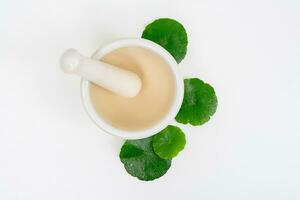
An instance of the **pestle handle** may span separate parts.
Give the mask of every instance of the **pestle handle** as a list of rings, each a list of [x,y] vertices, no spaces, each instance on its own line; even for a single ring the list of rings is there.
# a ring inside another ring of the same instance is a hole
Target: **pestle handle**
[[[88,57],[81,55],[77,50],[73,49],[69,49],[63,53],[60,59],[60,64],[62,69],[65,73],[74,74],[78,75],[85,79],[110,91],[124,97],[130,98],[134,97],[138,94],[140,90],[142,85],[141,80],[138,75],[130,71],[121,68],[98,60],[94,60]]]

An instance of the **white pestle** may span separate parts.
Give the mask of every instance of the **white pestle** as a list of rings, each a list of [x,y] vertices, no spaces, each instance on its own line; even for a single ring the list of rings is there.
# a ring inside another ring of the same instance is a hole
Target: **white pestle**
[[[85,79],[110,91],[124,97],[130,98],[134,97],[138,94],[140,90],[142,85],[141,80],[138,75],[132,72],[98,60],[94,60],[88,57],[82,56],[77,50],[73,49],[69,49],[64,52],[60,59],[60,63],[62,70],[66,73],[75,74],[80,76]]]

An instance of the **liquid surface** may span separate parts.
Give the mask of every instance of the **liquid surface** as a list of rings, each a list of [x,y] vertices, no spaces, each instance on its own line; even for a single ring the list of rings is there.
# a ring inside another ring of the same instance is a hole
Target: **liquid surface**
[[[159,122],[166,114],[169,110],[173,102],[174,96],[174,78],[166,62],[159,56],[155,53],[144,48],[138,47],[125,47],[113,51],[104,56],[101,60],[108,63],[115,65],[134,72],[139,75],[142,81],[142,88],[139,94],[133,98],[127,98],[119,96],[96,85],[90,83],[90,95],[92,103],[96,111],[106,122],[119,129],[131,131],[136,131],[148,128]]]

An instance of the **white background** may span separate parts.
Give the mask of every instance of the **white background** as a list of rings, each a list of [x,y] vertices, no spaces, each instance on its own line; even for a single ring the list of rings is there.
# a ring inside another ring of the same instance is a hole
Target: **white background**
[[[49,1],[33,0],[1,0],[0,7],[0,200],[59,200],[142,199],[235,200],[272,199],[293,200],[300,199],[300,163],[299,159],[300,147],[300,77],[300,2],[296,0],[149,0],[53,0]],[[63,51],[70,47],[76,48],[86,55],[90,55],[99,47],[106,43],[122,37],[139,37],[146,24],[159,17],[169,17],[177,19],[185,25],[189,38],[188,54],[179,67],[186,77],[197,76],[214,86],[219,100],[218,110],[210,122],[201,127],[181,126],[187,136],[187,145],[183,152],[174,160],[171,168],[165,176],[152,182],[142,182],[128,175],[119,160],[118,155],[122,140],[103,134],[88,118],[81,104],[79,94],[79,78],[62,74],[58,65],[58,58]]]

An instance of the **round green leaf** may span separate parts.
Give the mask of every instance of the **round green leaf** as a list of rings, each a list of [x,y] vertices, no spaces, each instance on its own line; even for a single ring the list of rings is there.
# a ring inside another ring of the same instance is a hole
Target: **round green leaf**
[[[174,57],[178,64],[185,56],[187,51],[187,47],[188,41],[187,34],[183,25],[176,21],[177,20],[166,18],[160,18],[162,19],[158,19],[146,26],[145,30],[143,31],[142,38],[150,40],[158,44],[164,48]]]
[[[162,159],[154,153],[152,145],[152,137],[138,140],[126,140],[122,147],[119,155],[120,159],[124,166],[127,172],[131,175],[138,178],[138,179],[147,181],[156,179],[162,176],[167,172],[171,165],[171,160]]]
[[[186,143],[185,135],[180,128],[170,125],[153,137],[153,143],[152,143],[154,151],[158,156],[165,159],[169,159],[174,157],[177,156],[180,151],[183,150]]]
[[[201,125],[208,121],[209,121],[210,117],[214,114],[217,108],[217,98],[213,87],[208,84],[197,78],[193,78],[189,79],[184,79],[184,98],[179,112],[176,117],[176,121],[184,124],[188,123],[192,125]]]

